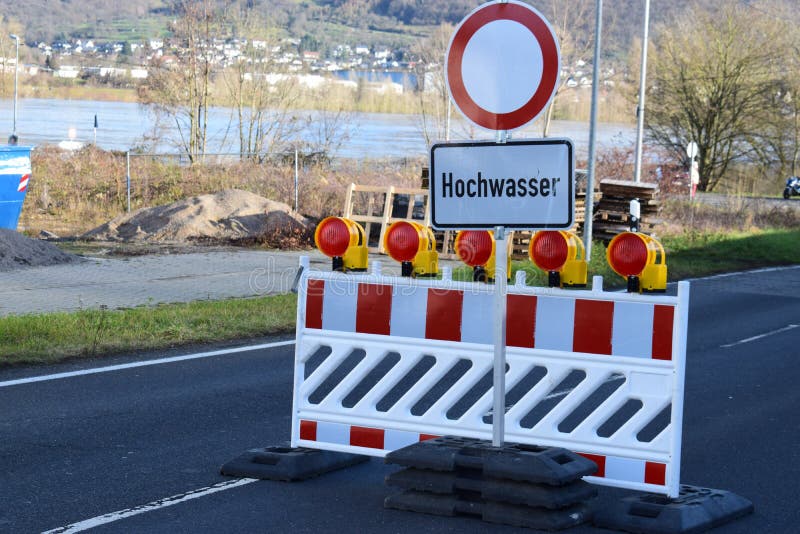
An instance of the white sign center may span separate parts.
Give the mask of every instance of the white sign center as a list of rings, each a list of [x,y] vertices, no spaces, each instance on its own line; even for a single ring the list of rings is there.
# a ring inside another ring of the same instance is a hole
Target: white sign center
[[[474,34],[465,48],[462,66],[462,75],[465,87],[471,98],[482,108],[493,113],[509,113],[517,110],[527,103],[541,83],[544,61],[541,48],[536,38],[527,27],[517,22],[509,20],[497,20],[485,25]]]

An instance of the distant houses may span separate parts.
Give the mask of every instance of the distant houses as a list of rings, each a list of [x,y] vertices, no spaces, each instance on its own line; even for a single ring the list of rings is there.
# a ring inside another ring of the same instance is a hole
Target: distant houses
[[[323,51],[303,48],[308,45],[299,39],[287,38],[273,41],[240,39],[214,39],[200,44],[195,52],[200,57],[210,62],[216,70],[245,64],[246,78],[251,79],[272,66],[273,72],[294,76],[300,85],[314,88],[325,82],[341,84],[346,80],[355,87],[381,93],[401,93],[410,88],[429,89],[434,86],[428,75],[441,69],[441,64],[423,64],[406,49],[394,49],[384,46],[338,44]],[[36,48],[44,59],[41,63],[49,68],[41,70],[63,80],[90,77],[140,81],[148,78],[150,65],[173,66],[189,52],[172,39],[151,38],[141,42],[118,42],[102,43],[92,39],[78,39],[36,44]],[[580,59],[562,66],[560,74],[564,87],[580,89],[592,86],[591,67],[586,61]],[[603,73],[603,86],[612,86],[614,70],[607,69]],[[13,72],[13,58],[0,59],[0,69]],[[401,77],[405,77],[404,83],[397,83]],[[360,84],[356,83],[357,78],[364,78]]]

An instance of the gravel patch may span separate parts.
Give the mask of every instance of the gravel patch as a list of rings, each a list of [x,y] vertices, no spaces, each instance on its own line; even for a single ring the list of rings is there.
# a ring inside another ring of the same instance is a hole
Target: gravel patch
[[[64,252],[52,244],[39,240],[29,238],[15,231],[7,229],[0,229],[0,271],[8,271],[26,267],[45,266],[74,263],[84,261],[78,256]]]

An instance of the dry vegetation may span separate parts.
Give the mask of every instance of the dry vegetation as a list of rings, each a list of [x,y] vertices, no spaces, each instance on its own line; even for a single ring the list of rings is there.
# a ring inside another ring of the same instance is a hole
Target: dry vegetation
[[[769,229],[797,229],[800,225],[800,210],[797,202],[774,199],[758,199],[736,196],[705,198],[705,200],[692,202],[685,199],[670,199],[666,201],[662,214],[663,223],[658,230],[659,235],[677,235],[683,233],[755,233]]]
[[[46,230],[63,236],[80,234],[125,212],[127,203],[125,154],[109,152],[90,147],[75,153],[66,153],[52,146],[34,150],[32,157],[33,175],[19,224],[31,234]],[[242,189],[292,206],[294,202],[294,161],[268,161],[262,162],[231,160],[220,162],[208,161],[204,164],[186,165],[169,158],[131,157],[131,210],[156,206],[192,196],[234,188]],[[352,182],[370,185],[416,186],[419,182],[422,161],[380,161],[360,162],[337,160],[332,163],[309,163],[299,168],[299,212],[314,219],[340,213],[343,207],[346,188]]]
[[[54,147],[42,147],[32,152],[33,175],[19,225],[33,235],[45,230],[64,236],[79,235],[125,212],[127,203],[125,154],[104,151],[90,146],[76,153],[66,153]],[[242,189],[292,206],[294,202],[294,161],[210,161],[189,166],[172,158],[131,157],[131,210],[165,204],[188,197],[233,188]],[[778,190],[774,184],[759,185],[745,182],[746,172],[742,172],[737,195],[708,197],[702,202],[687,202],[679,167],[662,167],[662,186],[664,205],[660,217],[664,222],[655,230],[661,235],[690,231],[711,232],[730,231],[747,232],[771,228],[797,228],[800,224],[798,202],[745,197],[768,186],[775,198]],[[341,214],[347,185],[351,183],[405,187],[418,187],[421,167],[427,163],[421,160],[366,161],[336,160],[332,162],[308,163],[299,167],[299,212],[313,219]],[[612,150],[599,155],[597,167],[597,181],[606,178],[624,178],[633,175],[630,151]],[[656,180],[655,164],[648,164],[643,168],[643,180]]]

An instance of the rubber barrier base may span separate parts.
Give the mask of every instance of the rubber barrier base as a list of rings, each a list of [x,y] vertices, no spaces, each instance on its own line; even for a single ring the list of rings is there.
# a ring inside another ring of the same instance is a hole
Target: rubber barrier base
[[[682,485],[678,499],[672,499],[659,495],[650,494],[627,497],[609,505],[595,515],[594,524],[599,527],[643,534],[663,534],[703,532],[754,512],[754,506],[749,500],[727,491],[686,485]]]
[[[389,453],[386,457],[386,463],[397,464],[402,466],[443,471],[455,471],[465,469],[479,470],[487,477],[556,485],[566,485],[597,471],[597,465],[587,459],[563,448],[548,448],[517,444],[509,444],[499,447],[494,447],[491,442],[475,439],[446,436],[421,442]]]
[[[405,490],[413,490],[441,494],[468,495],[478,495],[484,500],[552,509],[568,507],[594,498],[598,492],[596,487],[580,480],[564,486],[555,486],[510,480],[485,478],[479,473],[461,472],[457,473],[408,468],[391,474],[386,477],[386,484]]]
[[[360,455],[304,448],[276,447],[269,447],[250,450],[223,465],[220,470],[222,475],[237,477],[287,481],[297,481],[315,477],[336,470],[366,462],[370,457]]]
[[[384,507],[394,509],[446,516],[469,516],[478,517],[487,522],[522,527],[547,530],[559,530],[575,526],[591,520],[593,510],[588,504],[580,504],[559,510],[550,510],[532,507],[469,499],[462,496],[435,494],[410,490],[386,498]]]

